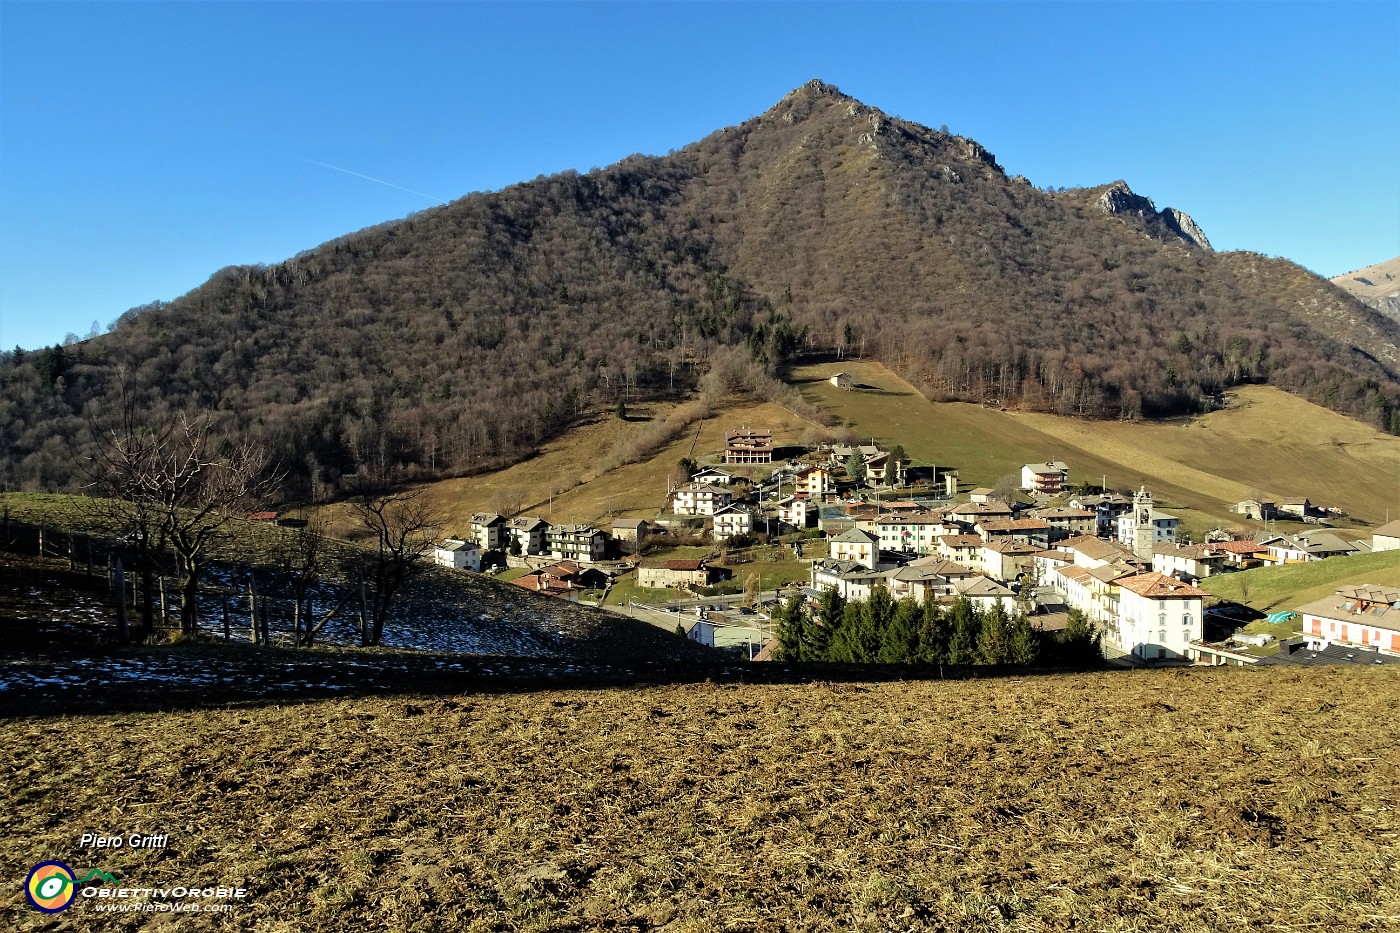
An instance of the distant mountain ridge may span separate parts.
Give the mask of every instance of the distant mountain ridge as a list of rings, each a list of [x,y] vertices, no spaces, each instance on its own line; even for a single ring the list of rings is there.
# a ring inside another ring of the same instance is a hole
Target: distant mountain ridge
[[[886,361],[931,398],[982,401],[1094,417],[1147,417],[1199,410],[1230,384],[1268,382],[1400,434],[1400,325],[1290,262],[1247,253],[1216,253],[1190,216],[1135,194],[1124,182],[1052,193],[1007,175],[992,154],[972,140],[898,119],[814,80],[788,94],[771,110],[662,157],[633,156],[589,174],[567,172],[459,201],[335,239],[277,265],[229,267],[178,300],[128,312],[110,333],[77,345],[0,357],[0,431],[8,440],[0,474],[11,487],[71,487],[88,405],[110,410],[121,391],[152,419],[187,408],[215,412],[230,430],[264,441],[292,473],[296,495],[327,495],[341,475],[363,469],[407,477],[458,474],[512,463],[589,412],[648,395],[685,393],[722,358],[727,379],[744,381],[735,348],[751,367],[777,372],[799,355],[862,354]]]
[[[1380,311],[1393,319],[1400,320],[1400,256],[1330,279],[1332,283],[1364,303]]]

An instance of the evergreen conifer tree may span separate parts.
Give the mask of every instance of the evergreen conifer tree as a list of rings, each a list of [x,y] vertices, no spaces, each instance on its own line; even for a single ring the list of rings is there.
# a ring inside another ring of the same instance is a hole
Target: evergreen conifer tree
[[[884,629],[877,658],[882,663],[910,664],[918,661],[919,635],[923,614],[921,609],[912,596],[907,596],[895,604],[893,614],[889,623]]]
[[[981,625],[977,641],[977,655],[978,663],[989,665],[996,665],[1008,663],[1011,657],[1011,642],[1010,621],[1004,608],[999,602],[982,614]]]
[[[846,471],[851,480],[858,485],[863,485],[866,473],[864,462],[859,452],[850,455],[847,459],[845,466]]]
[[[1011,621],[1010,632],[1009,659],[1012,664],[1027,666],[1036,662],[1040,652],[1040,637],[1038,632],[1032,627],[1028,618],[1024,613],[1018,613]]]
[[[864,661],[860,642],[859,631],[863,623],[863,605],[861,601],[852,601],[846,604],[837,627],[832,634],[829,652],[830,660],[843,663],[852,663]]]
[[[856,634],[857,652],[860,656],[858,660],[867,663],[878,662],[885,632],[891,624],[895,613],[895,604],[887,589],[883,587],[877,587],[872,590],[871,596],[860,603],[860,619]]]
[[[840,625],[845,603],[835,587],[828,587],[823,593],[805,630],[807,641],[803,654],[804,659],[811,661],[832,661],[831,650],[833,636]]]
[[[977,662],[977,646],[981,623],[981,613],[964,597],[960,597],[952,605],[947,615],[947,622],[950,634],[946,661],[951,664],[972,664]]]
[[[778,610],[776,614],[780,626],[778,634],[779,647],[778,656],[780,660],[788,662],[807,660],[804,656],[808,636],[806,631],[809,624],[808,614],[801,594],[794,594]]]
[[[942,608],[934,598],[928,597],[923,606],[919,627],[917,657],[921,663],[934,664],[941,664],[948,662],[948,646],[949,636],[948,621]]]
[[[1103,659],[1100,643],[1100,635],[1087,617],[1081,610],[1071,608],[1066,628],[1059,634],[1057,654],[1062,662],[1073,666],[1093,666],[1101,663]]]

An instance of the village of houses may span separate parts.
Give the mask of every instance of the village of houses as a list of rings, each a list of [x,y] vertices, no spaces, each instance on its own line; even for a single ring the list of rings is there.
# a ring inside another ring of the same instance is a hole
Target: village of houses
[[[652,518],[617,518],[608,531],[586,524],[553,524],[534,516],[473,515],[468,532],[440,543],[435,558],[442,565],[478,572],[489,554],[513,569],[511,584],[548,596],[576,600],[591,595],[598,604],[620,579],[644,590],[663,590],[662,603],[631,601],[620,610],[682,633],[703,644],[734,649],[760,661],[770,656],[776,633],[765,612],[796,587],[813,603],[832,587],[848,601],[865,599],[882,587],[894,598],[950,603],[963,597],[983,610],[999,602],[1009,613],[1026,612],[1033,626],[1048,634],[1064,629],[1073,608],[1095,623],[1106,659],[1119,664],[1258,664],[1400,663],[1400,591],[1382,586],[1350,586],[1300,609],[1292,618],[1299,635],[1272,653],[1250,653],[1270,637],[1235,634],[1236,618],[1212,618],[1198,581],[1211,575],[1264,566],[1400,548],[1400,520],[1377,528],[1369,540],[1348,541],[1324,527],[1327,511],[1302,498],[1240,501],[1231,510],[1254,520],[1304,522],[1324,526],[1292,534],[1268,533],[1187,543],[1177,517],[1158,509],[1146,487],[1130,495],[1072,485],[1069,465],[1055,461],[1021,465],[1019,489],[960,488],[955,469],[912,466],[898,447],[832,444],[813,449],[775,448],[771,432],[745,427],[727,432],[725,450],[668,490],[665,508]],[[712,557],[764,542],[782,546],[807,564],[806,582],[793,580],[787,593],[718,596],[730,571],[720,559],[645,557],[700,534],[713,543]]]

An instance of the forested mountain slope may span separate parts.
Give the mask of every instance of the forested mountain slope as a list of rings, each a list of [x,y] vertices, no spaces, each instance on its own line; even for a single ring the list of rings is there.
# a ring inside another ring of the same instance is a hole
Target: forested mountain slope
[[[363,466],[403,476],[467,473],[517,460],[591,407],[638,395],[686,392],[721,346],[745,346],[757,365],[774,370],[804,351],[857,353],[885,360],[932,398],[980,400],[1101,418],[1196,411],[1224,386],[1262,380],[1400,434],[1400,326],[1292,263],[1251,254],[1216,254],[1188,216],[1134,195],[1124,183],[1053,193],[1006,175],[990,153],[970,140],[888,116],[813,81],[762,115],[663,157],[634,156],[586,176],[570,172],[483,194],[339,238],[277,265],[226,268],[183,298],[127,312],[111,333],[81,343],[0,358],[0,433],[4,438],[3,481],[13,487],[72,486],[90,411],[111,411],[121,390],[150,418],[188,407],[216,413],[226,428],[264,440],[291,471],[297,494],[328,492],[338,477]]]

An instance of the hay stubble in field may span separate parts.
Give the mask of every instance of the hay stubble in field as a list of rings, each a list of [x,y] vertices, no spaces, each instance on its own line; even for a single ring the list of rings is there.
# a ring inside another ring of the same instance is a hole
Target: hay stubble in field
[[[170,832],[167,851],[111,853],[101,865],[131,884],[192,880],[246,885],[251,896],[231,913],[197,918],[211,928],[285,930],[1071,930],[1394,930],[1400,910],[1396,819],[1400,680],[1389,670],[1193,670],[901,684],[699,685],[505,694],[346,699],[189,712],[11,720],[0,739],[7,768],[2,859],[15,879],[44,858],[94,861],[75,845],[84,830]],[[180,917],[96,914],[82,902],[60,917],[65,929],[165,929]],[[40,930],[49,920],[25,907],[16,883],[0,904],[0,926]]]

